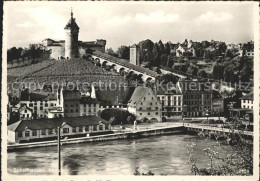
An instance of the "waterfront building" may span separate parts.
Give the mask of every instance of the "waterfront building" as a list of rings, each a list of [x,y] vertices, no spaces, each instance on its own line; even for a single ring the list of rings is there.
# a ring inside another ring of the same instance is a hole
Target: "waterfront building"
[[[59,91],[56,93],[45,92],[41,93],[27,92],[22,92],[19,104],[19,107],[27,106],[29,108],[33,110],[33,114],[35,119],[40,118],[47,118],[48,116],[48,109],[52,108],[57,106],[59,101],[58,94],[59,96]]]
[[[135,89],[135,87],[119,86],[115,87],[97,87],[95,92],[96,98],[99,102],[100,107],[99,110],[102,111],[105,109],[110,108],[117,108],[127,110],[127,105]]]
[[[196,80],[181,80],[180,83],[181,91],[183,95],[183,116],[190,117],[206,116],[210,116],[212,112],[212,91],[210,85],[207,85],[207,82],[203,82]]]
[[[162,117],[165,117],[166,119],[175,118],[181,118],[182,116],[182,101],[183,103],[181,89],[177,86],[173,87],[169,87],[163,86],[158,89],[156,94],[157,94],[158,99],[159,99],[162,106]]]
[[[136,119],[139,120],[146,120],[160,122],[162,121],[162,109],[160,101],[157,97],[156,95],[151,88],[139,86],[140,87],[136,87],[134,92],[132,95],[128,104],[128,111],[133,114],[136,115]]]
[[[63,90],[64,109],[64,117],[76,117],[80,116],[80,103],[81,95],[80,91],[76,90]]]
[[[98,134],[103,134],[111,131],[111,123],[99,117],[95,116],[83,116],[85,117],[61,118],[56,118],[50,119],[46,118],[34,120],[21,120],[8,126],[8,142],[22,143],[27,142],[42,141],[53,140],[57,139],[57,128],[60,127],[61,129],[61,136],[70,138],[73,137],[84,137],[89,135]]]
[[[80,116],[85,116],[94,115],[98,116],[100,104],[97,100],[98,99],[91,98],[93,97],[87,96],[89,97],[81,97],[80,102]]]

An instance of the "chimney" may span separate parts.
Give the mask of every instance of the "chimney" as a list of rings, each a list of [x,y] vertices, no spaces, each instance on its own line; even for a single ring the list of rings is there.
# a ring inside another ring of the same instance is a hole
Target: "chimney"
[[[92,83],[91,92],[91,98],[96,99],[96,95],[94,85]]]

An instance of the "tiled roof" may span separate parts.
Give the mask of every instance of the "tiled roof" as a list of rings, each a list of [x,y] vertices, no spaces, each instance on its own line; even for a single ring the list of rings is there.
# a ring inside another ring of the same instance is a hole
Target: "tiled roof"
[[[81,97],[80,102],[80,104],[97,104],[100,102],[96,99],[92,98],[89,96],[87,97]]]
[[[52,100],[56,100],[57,98],[57,94],[53,94],[39,93],[34,93],[22,92],[21,95],[21,101],[39,101]]]
[[[144,96],[146,92],[149,88],[141,86],[137,87],[136,86],[134,93],[132,95],[131,99],[129,101],[129,105],[131,106],[135,106],[136,102],[140,101],[140,99]]]
[[[134,44],[129,48],[136,48],[139,47],[135,44]]]
[[[81,95],[80,91],[76,90],[63,90],[63,98],[65,101],[68,100],[80,100],[81,99]]]
[[[56,129],[54,128],[60,127],[65,123],[73,127],[85,126],[92,125],[98,125],[100,122],[104,124],[109,124],[109,122],[99,117],[95,116],[83,116],[79,117],[75,117],[51,118],[53,119],[46,118],[34,120],[22,120],[8,126],[8,130],[13,131],[23,131],[27,128],[33,130],[52,129]]]
[[[75,29],[73,28],[78,29],[79,29],[78,25],[76,23],[75,18],[71,17],[71,18],[66,25],[64,29],[70,29],[68,28]]]
[[[99,51],[96,51],[92,53],[96,56],[107,60],[118,64],[128,68],[131,69],[132,69],[141,73],[143,73],[150,76],[155,78],[158,74],[155,72],[151,70],[144,68],[143,67],[134,65],[130,63],[126,60],[117,58],[107,54],[108,53],[103,53]]]
[[[254,91],[251,92],[240,98],[240,99],[245,100],[253,100],[253,94],[254,96],[253,92]]]
[[[123,104],[127,104],[133,93],[135,89],[135,87],[119,87],[110,89],[109,87],[105,88],[106,87],[96,88],[96,95],[97,99],[103,107],[104,105],[106,106]]]

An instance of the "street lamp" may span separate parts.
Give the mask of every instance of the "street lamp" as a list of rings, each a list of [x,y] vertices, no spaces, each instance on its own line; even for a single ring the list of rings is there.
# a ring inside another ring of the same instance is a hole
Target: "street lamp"
[[[61,130],[59,126],[57,129],[58,133],[58,174],[60,177],[61,173],[61,153],[60,146],[61,148],[60,139],[60,134]]]

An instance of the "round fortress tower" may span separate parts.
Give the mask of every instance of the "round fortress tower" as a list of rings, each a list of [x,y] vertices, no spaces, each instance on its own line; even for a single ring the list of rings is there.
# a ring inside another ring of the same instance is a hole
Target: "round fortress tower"
[[[65,41],[65,58],[68,59],[73,58],[77,58],[79,53],[78,46],[78,38],[79,28],[76,22],[75,18],[73,18],[73,13],[71,10],[71,17],[69,21],[65,27],[66,36]]]

